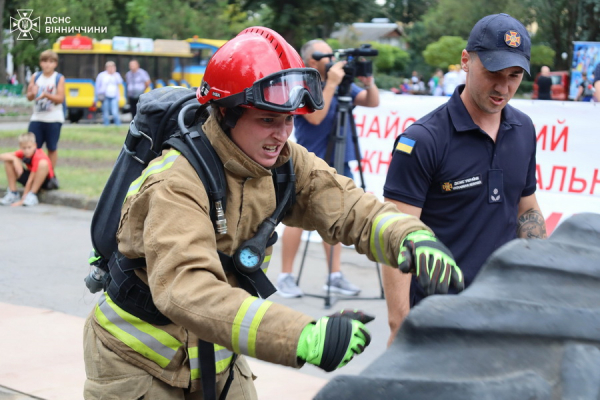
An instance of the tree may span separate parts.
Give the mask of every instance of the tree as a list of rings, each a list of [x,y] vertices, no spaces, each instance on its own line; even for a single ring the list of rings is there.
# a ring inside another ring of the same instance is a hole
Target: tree
[[[398,21],[407,24],[419,21],[424,14],[430,9],[434,7],[438,4],[438,0],[385,0],[382,6],[382,13],[392,21]]]
[[[517,17],[526,26],[530,21],[530,16],[520,0],[490,0],[486,1],[476,0],[439,0],[438,6],[430,9],[424,16],[423,20],[430,39],[433,41],[438,39],[442,36],[459,36],[463,38],[468,38],[471,30],[478,20],[487,15],[499,13],[506,13]]]
[[[429,44],[423,52],[424,60],[431,66],[443,69],[447,69],[449,65],[460,63],[461,54],[463,49],[466,47],[467,41],[457,36],[442,36],[438,41]]]
[[[600,28],[598,22],[600,18],[600,0],[557,0],[550,2],[543,0],[526,0],[525,4],[529,7],[533,16],[539,27],[535,35],[535,40],[540,43],[547,43],[555,52],[554,63],[558,69],[568,69],[570,63],[560,57],[563,52],[572,54],[572,41],[600,41]]]
[[[349,23],[363,20],[365,15],[371,15],[380,8],[374,0],[289,0],[285,1],[275,0],[240,0],[242,9],[250,14],[260,14],[265,25],[280,33],[292,46],[299,48],[305,41],[319,37],[324,38],[329,37],[334,28],[335,23]],[[236,0],[230,0],[231,4]]]
[[[410,58],[409,53],[395,46],[374,42],[370,42],[373,48],[378,50],[378,54],[373,60],[376,69],[378,73],[397,74],[404,71],[409,62]]]
[[[33,70],[39,66],[39,54],[44,50],[51,48],[53,43],[61,36],[67,35],[62,32],[54,32],[54,28],[85,27],[106,27],[108,32],[120,32],[119,20],[112,17],[115,13],[112,0],[96,0],[82,7],[80,1],[76,0],[28,0],[19,4],[17,9],[33,9],[32,18],[40,17],[40,32],[32,32],[33,40],[15,40],[15,45],[11,51],[14,63],[22,72],[26,66]],[[68,18],[70,23],[65,21],[47,24],[47,18]],[[106,33],[83,33],[94,38],[104,38]],[[19,81],[24,83],[24,76],[19,73]],[[47,28],[53,31],[48,33]]]
[[[551,67],[554,65],[554,58],[556,53],[553,49],[548,46],[544,45],[532,45],[531,50],[531,58],[530,62],[531,66],[540,67],[545,65]]]
[[[249,20],[248,14],[242,11],[237,3],[229,4],[227,0],[197,0],[193,1],[175,0],[168,2],[157,2],[153,0],[131,0],[126,3],[127,17],[126,25],[134,25],[138,27],[139,32],[136,36],[140,36],[152,38],[184,39],[196,36],[214,39],[229,39],[246,27],[261,22]]]

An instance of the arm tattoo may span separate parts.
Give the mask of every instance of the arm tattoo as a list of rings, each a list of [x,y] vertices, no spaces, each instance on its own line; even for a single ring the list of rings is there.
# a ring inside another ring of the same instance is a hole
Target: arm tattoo
[[[540,212],[532,208],[524,213],[518,218],[517,227],[517,237],[522,238],[538,238],[543,239],[547,238],[545,221],[544,218]]]

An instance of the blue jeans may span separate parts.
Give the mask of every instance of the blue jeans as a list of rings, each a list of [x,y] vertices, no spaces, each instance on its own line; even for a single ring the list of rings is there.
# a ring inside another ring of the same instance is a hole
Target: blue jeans
[[[102,104],[102,108],[103,122],[105,126],[110,124],[109,114],[113,116],[114,125],[119,126],[120,124],[118,98],[110,98],[106,97]]]

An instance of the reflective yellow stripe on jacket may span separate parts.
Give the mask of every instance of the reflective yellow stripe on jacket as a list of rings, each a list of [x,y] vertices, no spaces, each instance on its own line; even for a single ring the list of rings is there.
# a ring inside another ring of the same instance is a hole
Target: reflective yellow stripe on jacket
[[[170,168],[181,153],[179,151],[172,149],[166,153],[162,159],[158,159],[151,162],[141,176],[132,182],[130,186],[126,195],[125,199],[137,193],[147,178],[151,175],[161,172]]]
[[[263,317],[270,306],[272,302],[251,296],[246,299],[240,307],[234,320],[232,332],[232,347],[235,353],[247,355],[252,357],[256,357],[256,337],[258,329]]]
[[[370,245],[371,251],[376,260],[377,261],[389,265],[395,266],[398,262],[391,263],[386,256],[384,237],[384,233],[391,224],[401,219],[410,217],[410,215],[401,213],[384,213],[379,215],[374,219],[371,231],[370,240]]]
[[[216,373],[218,374],[226,370],[230,364],[232,360],[233,353],[224,347],[216,344],[214,344],[215,356],[215,361]],[[190,347],[188,350],[190,360],[191,376],[191,380],[198,379],[201,377],[199,356],[198,351],[198,347]]]
[[[125,311],[115,304],[108,294],[104,293],[100,298],[95,311],[95,315],[100,325],[115,337],[140,354],[164,368],[171,362],[177,351],[183,344],[177,339],[158,328]]]
[[[112,300],[108,294],[104,293],[100,298],[95,313],[97,319],[100,325],[115,337],[140,354],[164,368],[171,362],[177,351],[183,344],[175,338],[159,328],[138,318],[122,309]],[[230,364],[233,353],[224,347],[214,344],[216,374],[225,371]],[[190,362],[191,380],[200,378],[200,369],[198,347],[189,347],[188,352]]]

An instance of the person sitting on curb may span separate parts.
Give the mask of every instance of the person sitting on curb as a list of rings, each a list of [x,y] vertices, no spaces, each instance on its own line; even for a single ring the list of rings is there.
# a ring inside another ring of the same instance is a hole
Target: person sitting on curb
[[[35,134],[30,132],[19,136],[19,150],[0,154],[0,161],[4,162],[8,183],[8,189],[5,195],[0,201],[0,205],[25,206],[33,206],[39,203],[37,195],[38,191],[42,188],[48,190],[56,188],[53,168],[49,158],[42,149],[37,148]],[[17,182],[21,183],[24,187],[23,195],[20,197],[17,191]]]

